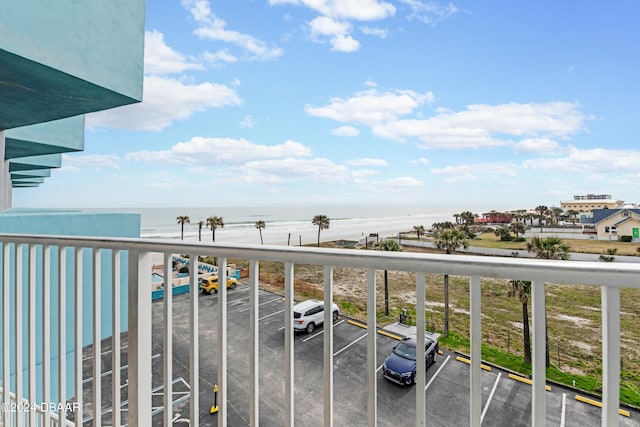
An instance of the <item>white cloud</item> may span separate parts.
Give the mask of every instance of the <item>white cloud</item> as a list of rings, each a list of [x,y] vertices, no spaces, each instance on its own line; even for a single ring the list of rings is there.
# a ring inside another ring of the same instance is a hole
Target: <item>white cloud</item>
[[[221,63],[221,62],[226,63],[234,63],[238,61],[238,58],[232,54],[226,49],[221,49],[214,53],[206,51],[202,54],[202,58],[206,61],[215,65]]]
[[[357,94],[351,98],[332,98],[330,104],[324,107],[314,107],[309,105],[305,107],[306,112],[312,116],[328,118],[341,122],[351,122],[371,126],[393,120],[402,115],[409,114],[422,105],[433,102],[435,96],[430,92],[423,94],[406,90],[399,90],[392,92],[380,92],[375,89],[371,89]]]
[[[95,169],[99,170],[106,169],[119,169],[121,159],[115,155],[82,155],[62,154],[62,171],[72,172],[73,171],[77,171],[81,169]]]
[[[309,180],[313,182],[332,183],[348,181],[350,175],[348,170],[345,166],[339,165],[328,159],[322,158],[307,159],[291,158],[284,159],[259,161],[248,162],[242,166],[242,179],[250,183],[273,184],[288,184],[292,181],[305,180]]]
[[[144,66],[145,74],[152,75],[163,75],[175,73],[180,73],[190,69],[201,70],[205,68],[202,65],[197,63],[188,61],[185,56],[169,47],[165,43],[163,34],[155,30],[145,32],[145,41]]]
[[[144,97],[143,102],[87,115],[87,127],[108,127],[135,130],[159,131],[171,125],[173,121],[186,119],[195,113],[203,111],[209,108],[240,105],[241,101],[235,91],[227,86],[218,84],[206,83],[188,85],[176,80],[157,76],[146,76],[144,80]]]
[[[570,146],[568,150],[568,155],[562,157],[538,159],[530,160],[523,162],[524,167],[539,170],[553,170],[561,172],[574,172],[591,174],[596,173],[615,173],[634,174],[638,173],[638,164],[640,164],[640,151],[599,149],[593,149],[583,150]]]
[[[349,126],[342,126],[332,130],[332,134],[337,136],[354,137],[359,135],[360,131],[356,128]]]
[[[546,138],[532,138],[528,139],[525,139],[518,142],[514,145],[514,153],[555,153],[559,151],[561,147],[558,143],[550,139]]]
[[[360,48],[360,43],[348,35],[337,35],[331,39],[332,50],[340,52],[346,52],[348,53],[356,51]]]
[[[341,22],[326,16],[321,16],[315,18],[309,22],[309,26],[312,36],[331,36],[347,34],[351,30],[351,25],[346,22]]]
[[[255,144],[243,139],[194,137],[189,141],[176,144],[170,150],[158,151],[142,151],[127,153],[126,160],[172,165],[184,165],[193,167],[209,165],[220,165],[229,166],[240,165],[255,161],[267,161],[273,159],[284,159],[292,157],[305,157],[311,155],[311,149],[297,142],[289,140],[282,144],[272,146]]]
[[[493,177],[498,176],[516,176],[516,172],[519,167],[515,164],[510,163],[488,162],[487,163],[467,164],[462,164],[454,166],[447,166],[440,168],[435,168],[430,171],[436,175],[448,176],[447,182],[466,181],[478,179],[479,175],[488,175]]]
[[[348,164],[354,166],[375,166],[384,167],[388,166],[388,162],[383,159],[365,158],[362,158],[358,159],[354,159],[346,162],[346,164]]]
[[[253,128],[256,124],[256,120],[250,115],[246,115],[242,120],[240,123],[241,126],[245,128]]]
[[[431,163],[429,159],[425,158],[421,158],[414,160],[410,161],[410,163],[415,164],[427,165]]]
[[[388,37],[389,33],[388,29],[383,29],[364,26],[365,27],[361,27],[361,30],[364,34],[373,36],[378,37],[382,39],[386,39]]]
[[[373,126],[372,130],[375,135],[403,142],[408,138],[418,138],[422,143],[421,148],[437,148],[454,149],[492,147],[512,144],[513,140],[504,138],[504,136],[518,137],[528,137],[557,138],[565,139],[583,129],[585,118],[580,110],[578,104],[565,102],[553,102],[544,104],[518,104],[514,103],[498,105],[469,105],[465,111],[457,112],[445,112],[427,119],[411,119],[382,122]]]
[[[382,181],[375,181],[368,183],[372,191],[376,191],[385,192],[389,191],[394,193],[403,191],[416,190],[424,186],[424,182],[412,177],[400,177]]]
[[[379,20],[395,15],[396,9],[393,4],[377,0],[269,0],[269,5],[279,5],[288,4],[305,6],[313,10],[322,15],[338,19],[343,19],[363,21]]]
[[[284,51],[280,48],[276,46],[268,46],[266,42],[250,35],[227,29],[227,23],[213,13],[208,0],[182,0],[182,6],[189,10],[199,27],[194,30],[194,34],[200,38],[205,40],[220,41],[229,43],[238,46],[248,53],[249,59],[256,60],[271,60],[276,59],[282,55]]]
[[[433,26],[460,11],[453,3],[448,3],[447,5],[443,5],[430,1],[425,3],[418,0],[399,0],[400,2],[410,6],[411,12],[408,17],[410,19],[417,19],[425,23]]]

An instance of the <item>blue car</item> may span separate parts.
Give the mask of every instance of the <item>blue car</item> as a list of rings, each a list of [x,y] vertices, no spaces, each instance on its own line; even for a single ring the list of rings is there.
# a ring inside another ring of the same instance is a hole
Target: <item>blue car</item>
[[[399,385],[411,385],[416,383],[416,347],[417,341],[415,336],[405,338],[396,345],[391,353],[385,360],[383,366],[383,374],[384,378]],[[437,339],[432,336],[428,335],[425,338],[425,345],[424,358],[426,367],[436,362],[438,350],[438,344]]]

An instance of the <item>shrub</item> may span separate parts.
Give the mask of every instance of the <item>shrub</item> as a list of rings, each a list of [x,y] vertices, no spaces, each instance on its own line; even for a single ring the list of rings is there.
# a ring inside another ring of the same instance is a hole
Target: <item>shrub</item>
[[[631,242],[632,240],[632,236],[628,235],[622,235],[624,236],[620,236],[620,241],[625,242]]]

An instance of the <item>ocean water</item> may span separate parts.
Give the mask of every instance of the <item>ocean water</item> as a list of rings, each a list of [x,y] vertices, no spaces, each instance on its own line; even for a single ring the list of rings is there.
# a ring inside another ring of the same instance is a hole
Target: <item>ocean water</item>
[[[262,231],[264,244],[275,245],[294,245],[316,243],[318,236],[318,228],[311,223],[314,215],[326,215],[331,219],[329,228],[320,232],[320,241],[328,241],[340,239],[357,240],[376,232],[381,236],[396,236],[400,232],[409,231],[419,224],[429,229],[435,222],[454,221],[453,214],[470,209],[462,207],[419,207],[385,206],[315,207],[232,207],[210,208],[128,208],[107,210],[113,212],[131,212],[141,214],[141,237],[149,239],[180,239],[181,229],[177,216],[189,216],[191,222],[184,225],[184,240],[201,240],[205,242],[212,242],[212,231],[206,227],[206,218],[216,216],[223,218],[224,227],[215,229],[215,242],[222,243],[260,244],[260,234],[255,225],[260,219],[267,225]],[[198,230],[198,221],[205,221],[200,238]]]

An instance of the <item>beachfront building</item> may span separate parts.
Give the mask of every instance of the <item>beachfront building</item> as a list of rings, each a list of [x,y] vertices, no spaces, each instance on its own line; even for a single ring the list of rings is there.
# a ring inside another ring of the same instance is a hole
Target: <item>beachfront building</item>
[[[131,214],[99,214],[70,210],[12,209],[12,191],[25,191],[45,183],[53,170],[62,166],[62,154],[83,151],[86,114],[142,101],[145,0],[76,1],[72,0],[33,0],[25,2],[3,2],[0,17],[0,148],[4,161],[0,163],[0,234],[82,236],[89,239],[140,237],[140,216]],[[82,373],[62,368],[65,362],[71,363],[85,346],[127,330],[126,303],[128,268],[124,254],[69,248],[45,245],[19,245],[3,240],[3,288],[1,312],[3,329],[0,380],[3,402],[13,401],[50,402],[75,398],[73,383]],[[111,310],[99,312],[102,305],[123,307],[117,323],[113,323]],[[76,318],[73,310],[61,310],[50,300],[59,301],[67,307],[85,307]],[[17,416],[2,413],[0,424],[9,425],[17,421]],[[81,284],[79,289],[64,288],[63,277]],[[85,327],[79,337],[74,336],[80,323]],[[118,280],[119,292],[113,293],[111,284]],[[116,272],[111,267],[123,262],[124,266]],[[48,324],[48,332],[38,325]],[[94,269],[100,263],[103,269]]]
[[[640,209],[635,208],[622,208],[620,209],[597,209],[593,210],[593,216],[588,218],[583,218],[582,222],[583,226],[588,225],[594,225],[598,240],[617,240],[626,239],[632,241],[640,241]],[[625,239],[621,236],[627,236]]]
[[[592,214],[595,209],[615,209],[621,207],[625,201],[613,199],[611,195],[607,194],[587,194],[585,195],[574,195],[572,200],[565,201],[561,201],[561,208],[567,211],[572,210],[577,211],[581,214]]]

